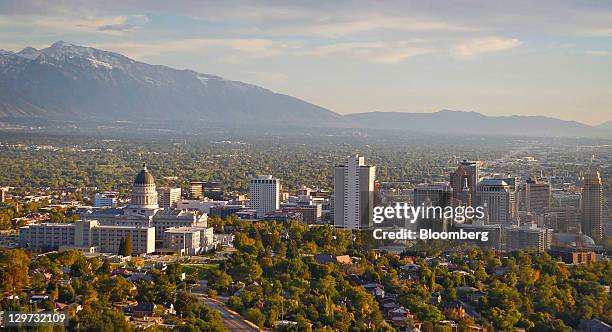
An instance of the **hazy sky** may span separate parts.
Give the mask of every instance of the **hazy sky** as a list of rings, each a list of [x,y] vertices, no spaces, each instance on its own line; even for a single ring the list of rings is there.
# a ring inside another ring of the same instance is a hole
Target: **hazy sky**
[[[427,112],[443,109],[474,111],[489,115],[544,115],[596,124],[612,119],[612,1],[274,1],[12,1],[0,0],[0,49],[18,50],[26,46],[45,47],[58,40],[115,51],[145,62],[195,70],[255,84],[307,100],[340,113],[379,111]]]

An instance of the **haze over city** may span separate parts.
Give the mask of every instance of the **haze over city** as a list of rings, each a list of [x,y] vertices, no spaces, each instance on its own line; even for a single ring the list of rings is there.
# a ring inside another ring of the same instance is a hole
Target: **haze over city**
[[[0,0],[0,330],[211,332],[275,331],[326,332],[384,331],[389,332],[612,331],[612,39],[612,2],[594,1],[271,1],[166,1]]]
[[[114,51],[149,63],[189,69],[255,84],[302,99],[342,114],[376,111],[429,112],[445,109],[473,111],[488,115],[543,115],[595,125],[611,120],[612,66],[612,3],[590,1],[520,2],[505,3],[475,2],[437,2],[415,1],[399,3],[348,2],[293,4],[234,2],[230,4],[199,2],[172,4],[161,1],[135,2],[104,1],[85,5],[78,1],[46,4],[33,1],[3,1],[0,6],[0,48],[17,51],[27,46],[43,48],[58,40]]]

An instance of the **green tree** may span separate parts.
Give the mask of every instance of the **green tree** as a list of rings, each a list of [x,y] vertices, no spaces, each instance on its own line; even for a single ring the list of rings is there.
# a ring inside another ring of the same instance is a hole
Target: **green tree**
[[[132,243],[132,236],[129,232],[125,240],[124,246],[124,252],[123,256],[132,256],[132,248],[133,250]]]
[[[266,318],[264,314],[257,308],[251,308],[246,311],[246,313],[245,318],[255,324],[262,327],[265,322]]]
[[[109,260],[107,259],[105,259],[102,264],[98,270],[99,273],[104,274],[110,274],[112,271],[111,265]]]
[[[79,277],[88,275],[89,271],[89,264],[87,260],[82,256],[74,262],[70,267],[71,271],[71,275],[74,277]]]
[[[123,331],[128,332],[133,330],[130,325],[126,320],[124,315],[119,311],[110,308],[100,304],[92,304],[92,306],[87,305],[77,315],[76,321],[70,323],[75,331],[99,332],[114,331]]]
[[[119,243],[118,254],[124,256],[125,250],[125,239],[123,238],[121,238]]]
[[[21,289],[29,284],[29,270],[30,258],[25,251],[17,249],[18,250],[0,250],[0,289],[5,292],[21,291]]]

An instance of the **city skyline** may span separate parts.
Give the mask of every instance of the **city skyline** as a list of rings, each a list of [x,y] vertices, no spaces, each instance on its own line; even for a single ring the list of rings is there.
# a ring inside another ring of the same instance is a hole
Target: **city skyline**
[[[612,331],[612,98],[612,2],[557,0],[497,2],[482,0],[324,1],[98,0],[0,0],[0,170],[0,329],[87,331],[424,331]]]
[[[168,4],[160,2],[135,3],[105,2],[84,6],[77,1],[45,4],[7,1],[0,4],[0,48],[15,51],[27,46],[43,48],[58,40],[116,51],[146,62],[190,69],[256,84],[303,99],[342,114],[375,111],[428,112],[446,109],[473,111],[492,116],[515,115],[542,115],[597,125],[610,120],[610,102],[607,97],[612,90],[612,49],[609,42],[612,35],[612,5],[595,2],[516,2],[511,4],[418,2],[383,4],[366,2],[324,3],[302,5],[263,3],[255,5],[244,2],[221,5],[209,2]]]
[[[257,141],[225,135],[225,141],[127,138],[103,139],[95,135],[31,135],[21,138],[11,132],[2,139],[2,194],[0,204],[0,268],[6,300],[2,308],[30,314],[64,313],[64,329],[117,331],[170,326],[180,330],[210,325],[210,331],[242,331],[281,330],[288,325],[349,331],[353,328],[403,331],[408,326],[439,326],[446,330],[465,325],[473,330],[521,328],[530,331],[567,331],[592,326],[607,330],[611,322],[606,305],[610,263],[610,170],[612,145],[581,140],[501,140],[497,146],[494,139],[479,141],[445,139],[444,145],[412,139],[408,144],[355,135],[340,145],[329,136],[297,136],[293,140],[256,136]],[[283,297],[294,304],[283,307]],[[512,314],[497,314],[510,307]]]

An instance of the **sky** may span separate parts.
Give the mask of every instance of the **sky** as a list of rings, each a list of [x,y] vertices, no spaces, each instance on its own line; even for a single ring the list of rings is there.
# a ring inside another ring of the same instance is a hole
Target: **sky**
[[[62,1],[0,0],[0,49],[17,51],[27,46],[43,48],[58,40],[117,52],[144,62],[194,70],[254,84],[303,99],[342,114],[374,111],[429,112],[445,109],[471,111],[493,116],[510,115],[542,115],[591,124],[599,124],[612,119],[612,1],[459,1],[142,1]]]

